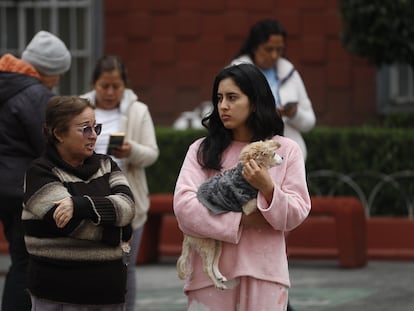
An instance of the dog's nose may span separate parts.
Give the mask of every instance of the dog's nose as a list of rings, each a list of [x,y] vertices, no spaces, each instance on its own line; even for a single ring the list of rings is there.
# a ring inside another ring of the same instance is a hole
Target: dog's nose
[[[283,160],[283,157],[276,153],[274,157],[277,164],[281,164]]]

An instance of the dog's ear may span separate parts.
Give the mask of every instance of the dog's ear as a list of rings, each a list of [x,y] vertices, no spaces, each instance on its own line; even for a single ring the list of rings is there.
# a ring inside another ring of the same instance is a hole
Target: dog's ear
[[[281,146],[279,142],[272,140],[267,141],[267,144],[266,144],[268,148],[274,152],[277,152],[275,151],[281,147],[279,146]]]
[[[246,163],[249,159],[250,155],[249,157],[250,147],[251,147],[250,144],[246,146],[241,150],[241,152],[239,156],[239,161],[242,163]]]

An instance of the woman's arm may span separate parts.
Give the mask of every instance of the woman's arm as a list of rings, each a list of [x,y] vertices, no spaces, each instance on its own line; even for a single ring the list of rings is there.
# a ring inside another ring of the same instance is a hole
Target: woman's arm
[[[190,146],[182,166],[176,185],[174,196],[174,212],[181,230],[186,234],[201,237],[208,237],[232,243],[237,243],[240,237],[240,228],[241,213],[229,212],[218,215],[211,213],[206,207],[201,204],[197,198],[197,191],[199,186],[210,177],[213,175],[212,171],[209,177],[208,171],[202,169],[197,161],[197,151],[200,140]]]
[[[268,170],[273,181],[274,186],[272,199],[269,205],[268,199],[260,191],[258,197],[258,209],[267,221],[274,229],[284,231],[289,231],[295,228],[305,220],[309,213],[311,206],[310,197],[307,185],[305,166],[299,146],[292,140],[285,138],[280,138],[281,148],[277,151],[283,158],[282,164]]]
[[[109,186],[103,187],[111,190],[101,196],[81,194],[74,190],[66,183],[60,179],[52,168],[38,162],[27,171],[26,178],[23,219],[28,229],[29,234],[36,235],[48,234],[60,236],[70,236],[82,239],[101,240],[103,233],[103,228],[112,227],[124,227],[130,223],[134,215],[133,197],[125,178],[113,161],[108,159],[105,167],[109,174]],[[104,167],[100,172],[106,176]]]
[[[300,132],[308,132],[315,126],[316,120],[315,114],[313,109],[312,104],[308,96],[305,86],[301,77],[299,73],[296,70],[293,75],[281,88],[286,88],[286,92],[293,92],[297,94],[298,102],[297,100],[296,111],[294,115],[290,115],[289,117],[284,119],[287,123],[296,129]]]

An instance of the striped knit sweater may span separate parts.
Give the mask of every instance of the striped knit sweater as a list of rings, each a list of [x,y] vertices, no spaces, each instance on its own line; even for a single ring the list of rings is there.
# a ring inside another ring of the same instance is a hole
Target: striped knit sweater
[[[34,161],[26,173],[24,205],[22,218],[25,229],[25,241],[30,256],[29,275],[29,289],[32,294],[40,298],[61,302],[86,305],[110,305],[124,302],[126,281],[126,268],[122,260],[121,240],[128,241],[132,231],[130,224],[134,216],[134,204],[133,197],[126,179],[116,164],[106,155],[94,154],[78,167],[74,168],[62,160],[53,146],[48,146],[44,156]],[[64,228],[58,228],[53,219],[53,213],[56,208],[53,203],[69,196],[73,198],[74,214],[72,219]]]

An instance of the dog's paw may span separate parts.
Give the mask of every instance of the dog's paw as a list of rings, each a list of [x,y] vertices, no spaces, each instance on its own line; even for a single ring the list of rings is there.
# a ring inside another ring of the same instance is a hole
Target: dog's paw
[[[243,212],[245,215],[249,215],[254,212],[257,208],[257,199],[255,198],[245,203],[242,207]]]
[[[240,282],[238,278],[234,278],[236,279],[222,281],[214,283],[216,288],[221,290],[232,289],[238,286]]]
[[[218,281],[222,283],[227,281],[227,278],[225,276],[221,275],[222,276],[217,277]]]
[[[215,284],[215,286],[217,289],[224,290],[228,289],[228,288],[225,284],[220,282],[220,283]]]
[[[240,282],[239,278],[236,278],[234,279],[223,282],[225,283],[223,284],[226,288],[227,289],[232,289],[238,286]]]

